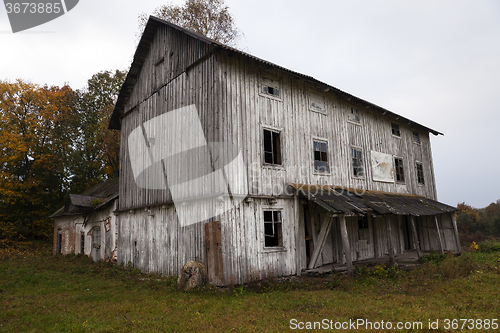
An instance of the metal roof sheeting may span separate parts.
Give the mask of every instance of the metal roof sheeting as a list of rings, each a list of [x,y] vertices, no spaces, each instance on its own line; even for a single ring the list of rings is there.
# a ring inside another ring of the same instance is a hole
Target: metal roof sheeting
[[[386,116],[398,122],[412,126],[418,129],[422,129],[436,135],[444,135],[442,133],[420,124],[367,101],[345,92],[339,89],[318,80],[314,78],[285,68],[247,53],[219,43],[204,36],[185,29],[171,23],[152,16],[150,17],[137,47],[131,67],[120,92],[108,126],[109,129],[121,129],[120,118],[124,112],[124,108],[127,102],[139,75],[154,38],[157,28],[161,25],[165,25],[175,29],[212,46],[213,48],[228,51],[252,59],[258,62],[286,72],[295,77],[309,81],[323,86],[325,91],[334,91],[340,96],[353,103],[357,104]]]
[[[325,185],[289,184],[301,196],[316,203],[322,207],[334,213],[350,215],[363,215],[368,213],[384,215],[391,214],[398,215],[429,216],[453,212],[459,209],[418,195],[394,193],[356,189]]]

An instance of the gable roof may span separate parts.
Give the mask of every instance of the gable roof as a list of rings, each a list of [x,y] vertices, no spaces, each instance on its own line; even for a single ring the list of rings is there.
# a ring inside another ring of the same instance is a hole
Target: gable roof
[[[119,177],[112,178],[91,187],[82,193],[80,194],[70,194],[70,200],[65,205],[50,216],[51,218],[66,215],[79,215],[91,212],[107,205],[119,197]]]
[[[352,103],[379,113],[394,120],[431,133],[435,135],[445,135],[435,130],[420,124],[386,109],[341,90],[307,75],[302,74],[288,69],[275,64],[234,48],[224,45],[197,33],[187,30],[169,22],[153,16],[150,16],[135,53],[133,62],[121,89],[110,120],[108,129],[120,129],[120,118],[124,112],[124,108],[128,100],[139,75],[153,41],[156,31],[161,25],[165,25],[177,30],[205,43],[216,49],[224,50],[234,54],[252,59],[258,62],[285,72],[294,77],[307,80],[323,87],[325,91],[332,91]]]

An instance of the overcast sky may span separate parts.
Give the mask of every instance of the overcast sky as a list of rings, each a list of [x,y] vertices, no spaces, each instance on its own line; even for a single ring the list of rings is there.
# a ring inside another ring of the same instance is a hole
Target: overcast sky
[[[246,35],[237,46],[256,56],[290,69],[313,77],[446,134],[431,138],[439,201],[453,205],[464,201],[476,207],[484,207],[500,198],[500,108],[500,0],[412,0],[382,0],[268,1],[256,0],[248,1],[226,0],[239,27]],[[148,0],[139,1],[119,0],[82,0],[75,8],[60,18],[24,32],[13,34],[4,7],[0,9],[0,80],[25,79],[37,84],[60,85],[67,83],[74,89],[83,88],[92,75],[103,70],[128,69],[134,54],[138,28],[137,16],[142,12],[150,14],[154,8],[167,2]]]

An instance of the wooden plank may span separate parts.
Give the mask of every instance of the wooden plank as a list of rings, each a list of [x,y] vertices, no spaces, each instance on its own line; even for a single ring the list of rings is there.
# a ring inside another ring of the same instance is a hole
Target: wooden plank
[[[385,220],[387,237],[387,241],[389,260],[389,265],[393,265],[395,264],[394,253],[394,249],[393,244],[390,218],[389,216],[385,216]]]
[[[345,215],[340,215],[340,225],[342,241],[343,249],[345,253],[345,254],[347,269],[349,276],[353,276],[353,268],[352,259],[349,241],[347,230],[346,223]]]
[[[451,219],[454,231],[457,248],[460,253],[462,252],[460,242],[458,230],[456,221],[456,217],[454,212],[452,212],[451,214],[450,212],[451,218]]]
[[[419,243],[417,231],[415,225],[415,218],[414,216],[410,216],[410,224],[412,229],[412,233],[413,239],[417,253],[418,258],[420,258],[422,256]]]
[[[221,225],[220,221],[216,221],[204,224],[205,254],[207,277],[208,283],[219,286],[224,286],[224,275],[222,257],[221,234]]]
[[[439,245],[439,249],[442,254],[444,253],[444,249],[442,240],[441,233],[439,227],[439,225],[437,215],[435,215],[434,218],[436,230],[438,237]]]
[[[331,227],[332,221],[333,218],[328,214],[323,221],[321,228],[320,233],[315,244],[315,248],[310,261],[308,268],[311,269],[315,268],[319,256],[323,250],[327,235],[328,235]]]

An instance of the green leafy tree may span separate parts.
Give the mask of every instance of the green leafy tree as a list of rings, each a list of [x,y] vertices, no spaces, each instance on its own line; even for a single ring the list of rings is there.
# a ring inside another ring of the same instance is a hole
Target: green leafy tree
[[[177,25],[186,29],[203,35],[217,42],[230,46],[235,46],[238,40],[243,34],[236,26],[234,19],[229,12],[229,8],[225,4],[224,0],[188,0],[182,5],[168,4],[158,7],[154,10],[152,15]],[[141,34],[148,20],[148,15],[144,13],[139,15],[140,31],[139,35]]]

